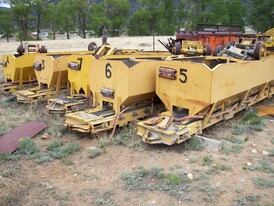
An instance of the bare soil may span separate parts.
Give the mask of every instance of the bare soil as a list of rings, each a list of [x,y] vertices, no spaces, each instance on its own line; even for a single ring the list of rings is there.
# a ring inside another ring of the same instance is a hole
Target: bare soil
[[[11,160],[0,159],[0,205],[22,205],[26,206],[41,205],[66,205],[70,206],[101,205],[117,205],[126,206],[130,205],[153,206],[180,205],[184,206],[209,205],[220,205],[225,206],[233,205],[246,206],[255,205],[274,206],[274,117],[268,116],[264,118],[263,130],[258,132],[245,126],[240,133],[235,132],[247,111],[242,112],[229,121],[220,123],[205,130],[203,135],[223,142],[224,149],[216,153],[206,149],[196,150],[190,147],[190,141],[184,144],[171,146],[161,145],[147,145],[136,135],[135,124],[118,131],[114,140],[108,140],[108,134],[100,134],[97,138],[77,133],[68,133],[62,126],[63,117],[51,117],[41,112],[40,108],[28,108],[24,106],[18,109],[15,102],[10,105],[12,112],[18,112],[7,115],[9,105],[0,103],[0,120],[4,120],[11,125],[20,123],[21,120],[41,117],[46,119],[49,127],[53,127],[61,133],[46,131],[49,135],[49,139],[42,139],[43,132],[32,139],[41,152],[46,152],[48,144],[56,140],[62,140],[65,145],[75,142],[81,143],[81,150],[63,158],[37,164],[34,157],[27,155],[20,155],[19,159]],[[122,38],[109,38],[109,42],[120,48],[138,48],[152,51],[152,37],[134,38],[120,37]],[[50,51],[63,51],[75,49],[83,50],[91,40],[73,39],[71,40],[46,41],[38,42],[45,44]],[[0,54],[14,52],[19,42],[6,43],[1,41]],[[253,110],[258,106],[265,105],[274,106],[274,97],[255,106]],[[102,153],[94,158],[89,157],[90,152],[95,149],[99,149]],[[190,172],[193,176],[192,181],[186,177]],[[126,137],[128,141],[118,137]],[[23,115],[29,111],[26,118]],[[99,43],[101,39],[94,39]],[[158,45],[156,49],[163,47]]]
[[[67,40],[64,35],[58,35],[56,40],[43,39],[42,41],[27,41],[22,43],[45,45],[44,46],[47,48],[48,52],[69,51],[88,51],[88,43],[95,42],[99,47],[102,43],[102,38],[91,38],[83,39],[76,35],[71,35],[71,39]],[[153,36],[145,36],[143,37],[108,37],[107,42],[111,45],[115,46],[119,49],[140,49],[148,51],[153,51]],[[0,39],[0,58],[4,54],[16,53],[17,48],[19,45],[21,43],[12,38],[10,42],[6,42],[5,39]],[[158,41],[159,38],[162,41],[167,42],[167,38],[170,36],[155,36],[154,40],[155,44],[155,50],[159,50],[166,51],[166,50]]]

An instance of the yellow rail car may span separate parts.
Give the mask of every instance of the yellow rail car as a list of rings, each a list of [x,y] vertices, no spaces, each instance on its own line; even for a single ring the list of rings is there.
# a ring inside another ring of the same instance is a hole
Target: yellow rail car
[[[70,54],[68,53],[62,54],[64,53],[53,53],[51,54],[35,56],[33,65],[39,86],[25,90],[20,90],[16,92],[17,102],[28,103],[45,100],[59,94],[60,90],[67,87],[68,76],[67,65]]]
[[[68,77],[70,88],[70,95],[66,97],[61,97],[50,99],[49,98],[47,108],[50,113],[67,113],[79,110],[83,107],[81,107],[90,96],[91,95],[90,90],[90,65],[92,61],[96,60],[95,56],[88,54],[74,54],[69,57],[67,66],[68,68]]]
[[[103,59],[108,59],[110,58],[115,59],[124,58],[126,54],[126,56],[134,58],[147,58],[155,56],[155,58],[170,56],[170,52],[145,51],[141,51],[133,49],[125,49],[119,50],[112,46],[107,45],[103,45],[96,53],[95,55],[85,54],[75,54],[71,55],[68,61],[68,78],[70,85],[70,96],[64,97],[53,98],[48,100],[47,110],[51,113],[68,113],[78,111],[91,106],[87,100],[88,99],[92,98],[92,94],[91,90],[90,81],[98,81],[92,77],[90,73],[90,67],[94,66],[93,61],[97,61],[98,58]]]
[[[94,108],[85,111],[81,111],[67,114],[65,124],[70,129],[82,132],[88,132],[92,134],[99,132],[108,130],[126,124],[130,121],[149,116],[152,114],[154,106],[153,104],[155,96],[155,67],[165,58],[163,54],[155,55],[136,55],[118,55],[108,56],[103,59],[99,59],[91,63],[90,68],[90,88],[93,95],[93,102]]]
[[[156,71],[156,93],[166,107],[167,111],[156,117],[138,123],[138,135],[142,137],[144,142],[151,144],[168,144],[166,145],[178,144],[188,139],[195,134],[201,134],[204,129],[216,123],[233,117],[234,114],[266,98],[271,97],[274,93],[274,72],[273,67],[274,63],[274,59],[266,59],[254,61],[246,61],[233,58],[221,57],[193,57],[191,58],[175,58],[161,62]]]
[[[39,45],[28,45],[27,44],[26,49],[21,46],[18,47],[18,54],[8,54],[2,55],[0,62],[0,66],[2,66],[3,71],[5,79],[5,83],[1,85],[1,91],[4,92],[12,92],[18,89],[22,89],[23,88],[23,84],[32,82],[36,82],[36,76],[34,71],[33,64],[34,58],[38,55],[45,55],[40,53],[41,50],[41,53],[45,53],[46,49],[42,46],[43,49],[39,48]]]

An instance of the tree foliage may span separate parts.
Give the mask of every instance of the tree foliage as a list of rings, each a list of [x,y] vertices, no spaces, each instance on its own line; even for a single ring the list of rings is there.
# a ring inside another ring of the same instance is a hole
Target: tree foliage
[[[269,29],[274,27],[274,1],[272,0],[266,0],[262,1],[258,0],[249,0],[247,4],[248,8],[249,8],[248,11],[247,20],[250,25],[253,25],[254,29],[259,32],[264,32]]]
[[[122,34],[135,35],[139,36],[144,35],[174,35],[175,31],[180,29],[191,30],[195,30],[197,24],[226,24],[241,25],[244,30],[244,26],[250,26],[258,32],[264,32],[269,29],[274,27],[274,0],[268,0],[263,1],[257,0],[181,0],[97,0],[90,4],[85,0],[10,0],[11,8],[10,10],[0,12],[0,32],[6,36],[8,42],[10,34],[15,32],[21,41],[29,38],[30,31],[36,31],[38,40],[41,31],[50,31],[54,40],[56,32],[65,32],[69,40],[72,31],[85,38],[87,30],[91,30],[92,35],[101,36],[103,28],[107,28],[111,36],[117,36]]]
[[[13,26],[12,19],[11,11],[9,10],[3,10],[1,11],[0,9],[0,26],[1,24],[0,30],[2,30],[3,34],[6,38],[7,42],[9,42],[9,39],[11,35],[14,30]]]
[[[30,26],[31,21],[32,23],[33,18],[32,13],[31,0],[22,0],[24,1],[18,0],[12,0],[10,1],[11,5],[11,12],[15,25],[15,29],[17,30],[20,41],[29,39],[28,38],[28,33]]]

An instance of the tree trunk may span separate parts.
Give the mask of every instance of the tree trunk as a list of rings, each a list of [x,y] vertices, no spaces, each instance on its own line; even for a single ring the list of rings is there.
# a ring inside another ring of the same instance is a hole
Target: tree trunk
[[[22,38],[23,40],[27,40],[28,38],[27,24],[26,21],[23,26],[23,32],[22,30],[23,33]]]
[[[68,31],[68,26],[66,26],[65,31],[66,29],[67,39],[70,39],[69,30]]]
[[[56,34],[53,26],[51,26],[52,35],[52,39],[55,40],[56,38]]]
[[[41,16],[42,15],[38,14],[37,19],[37,32],[36,39],[39,40],[40,38],[39,39],[40,35],[40,28]]]

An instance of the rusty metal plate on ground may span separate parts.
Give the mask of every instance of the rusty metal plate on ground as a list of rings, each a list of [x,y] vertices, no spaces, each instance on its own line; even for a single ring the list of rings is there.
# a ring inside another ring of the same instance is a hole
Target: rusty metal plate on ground
[[[4,153],[9,154],[15,151],[18,147],[18,143],[19,139],[24,138],[31,138],[47,127],[47,126],[44,122],[38,121],[29,121],[31,122],[26,122],[21,124],[0,137],[0,153]]]

